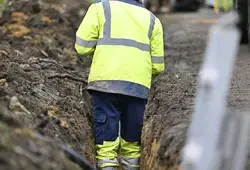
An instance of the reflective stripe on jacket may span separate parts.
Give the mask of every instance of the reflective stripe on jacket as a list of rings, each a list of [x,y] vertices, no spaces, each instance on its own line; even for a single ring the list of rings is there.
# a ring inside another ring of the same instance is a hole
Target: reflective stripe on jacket
[[[102,0],[102,2],[96,3],[91,5],[88,10],[76,34],[76,41],[75,48],[80,55],[93,55],[93,58],[89,78],[89,89],[112,93],[122,94],[142,98],[148,98],[148,93],[151,86],[151,80],[152,74],[157,74],[164,71],[164,56],[163,33],[162,26],[159,19],[154,16],[151,12],[146,9],[139,3],[134,0],[128,0],[114,1]]]

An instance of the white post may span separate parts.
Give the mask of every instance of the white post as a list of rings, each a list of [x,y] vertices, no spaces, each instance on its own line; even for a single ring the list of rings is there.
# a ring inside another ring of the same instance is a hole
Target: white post
[[[230,82],[237,53],[238,53],[240,34],[236,27],[236,24],[238,20],[238,15],[233,12],[227,14],[218,21],[217,24],[212,27],[209,34],[209,38],[205,55],[205,60],[202,67],[199,81],[199,85],[196,98],[194,112],[183,154],[183,170],[219,170],[220,163],[222,162],[218,148],[221,137],[221,128],[226,117],[225,110],[226,106],[227,94],[230,86]]]

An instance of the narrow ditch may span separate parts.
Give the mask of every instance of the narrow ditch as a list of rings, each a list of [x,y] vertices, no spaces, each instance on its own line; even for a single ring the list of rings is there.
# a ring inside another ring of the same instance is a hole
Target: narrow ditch
[[[149,101],[146,112],[142,138],[143,142],[142,162],[141,164],[143,170],[147,170],[151,169],[156,170],[176,170],[180,168],[181,159],[180,155],[185,142],[187,130],[193,109],[196,86],[197,75],[203,58],[208,30],[209,30],[211,23],[201,21],[209,18],[216,19],[209,16],[210,15],[192,14],[172,14],[159,16],[164,27],[165,35],[166,71],[154,80]]]

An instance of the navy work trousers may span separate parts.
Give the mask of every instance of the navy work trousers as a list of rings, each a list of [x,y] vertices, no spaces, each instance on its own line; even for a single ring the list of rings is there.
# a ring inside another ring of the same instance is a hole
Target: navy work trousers
[[[96,145],[102,145],[104,141],[114,141],[118,138],[119,130],[119,120],[121,123],[121,129],[120,134],[122,138],[127,142],[136,142],[141,143],[141,136],[143,123],[143,119],[146,105],[148,100],[119,94],[115,94],[93,91],[89,92],[92,96],[92,106],[93,110],[92,114],[93,128]]]

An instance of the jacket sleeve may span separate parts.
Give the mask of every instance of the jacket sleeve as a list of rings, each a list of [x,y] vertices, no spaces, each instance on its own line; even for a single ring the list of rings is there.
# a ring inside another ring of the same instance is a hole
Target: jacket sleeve
[[[152,74],[155,75],[156,75],[164,71],[165,69],[164,52],[164,45],[163,30],[162,25],[159,19],[157,18],[156,17],[155,24],[152,35],[151,40],[151,51],[152,69]]]
[[[91,55],[94,53],[97,42],[99,35],[99,25],[97,9],[94,3],[89,8],[85,16],[76,33],[76,37],[75,48],[79,55]]]

